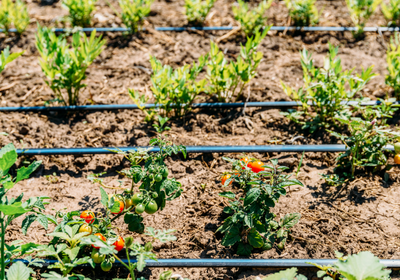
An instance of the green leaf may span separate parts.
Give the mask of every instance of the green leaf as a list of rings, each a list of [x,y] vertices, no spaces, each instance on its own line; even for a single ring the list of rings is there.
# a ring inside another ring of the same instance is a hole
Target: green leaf
[[[281,220],[281,226],[287,228],[287,229],[291,228],[298,223],[301,217],[301,214],[297,213],[289,213],[291,214],[286,214]]]
[[[3,175],[7,174],[12,165],[16,162],[17,158],[17,153],[15,148],[13,144],[11,143],[3,147],[0,151],[0,170],[2,171]]]
[[[253,249],[251,245],[242,243],[241,241],[238,246],[237,253],[238,255],[242,255],[249,256],[251,253],[252,249]]]
[[[31,215],[27,215],[23,221],[21,227],[23,234],[26,235],[27,233],[27,231],[31,224],[35,221],[37,217],[36,214],[29,214]]]
[[[250,205],[251,204],[257,200],[260,195],[261,191],[259,188],[253,188],[249,190],[244,200],[244,206]]]
[[[27,210],[23,207],[21,202],[16,202],[15,204],[9,205],[0,204],[0,212],[4,213],[4,214],[9,216],[14,215],[20,215],[29,212],[29,210]]]
[[[249,232],[248,236],[248,241],[252,247],[253,246],[255,248],[260,248],[264,245],[264,241],[263,238],[255,228],[252,228]]]
[[[380,259],[369,252],[360,252],[359,254],[355,254],[348,257],[346,261],[339,261],[334,265],[337,269],[346,279],[351,280],[375,280],[386,279],[390,274],[392,270],[386,270],[384,265],[380,263]]]
[[[104,207],[108,208],[108,204],[109,198],[107,193],[101,186],[100,188],[101,198],[101,202]]]
[[[36,218],[36,222],[37,220],[47,231],[48,229],[48,217],[45,215],[41,215],[43,214],[37,216],[39,217]]]
[[[64,253],[67,254],[71,261],[75,260],[75,259],[77,256],[79,252],[80,248],[81,247],[75,247],[71,249],[68,248],[64,250]]]
[[[222,240],[221,244],[224,246],[231,246],[235,244],[241,240],[241,238],[239,230],[237,227],[233,227],[228,231],[230,232],[227,232]]]
[[[31,173],[32,173],[39,167],[42,162],[40,161],[35,161],[27,167],[20,167],[22,168],[18,169],[17,174],[15,181],[15,183],[25,179],[28,179]]]
[[[230,199],[235,199],[236,195],[232,192],[228,191],[230,192],[223,192],[219,193],[219,196],[224,197]]]
[[[19,261],[12,264],[7,273],[7,279],[10,280],[28,280],[30,276],[30,269],[23,264],[23,263]]]
[[[279,272],[268,276],[264,278],[261,279],[264,280],[294,280],[297,274],[297,268],[295,268],[293,267]]]

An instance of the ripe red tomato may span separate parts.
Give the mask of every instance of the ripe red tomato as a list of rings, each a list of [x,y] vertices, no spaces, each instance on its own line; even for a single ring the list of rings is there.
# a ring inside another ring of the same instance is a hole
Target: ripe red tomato
[[[119,200],[115,200],[116,203],[119,203],[119,209],[121,209],[117,212],[110,212],[113,214],[117,214],[121,213],[124,209],[125,207],[124,202]]]
[[[81,218],[85,220],[85,222],[90,223],[90,224],[94,222],[95,216],[93,212],[88,210],[81,212],[80,218]]]
[[[394,162],[397,164],[400,164],[400,154],[396,154],[394,158]]]
[[[231,179],[231,175],[229,174],[227,174],[223,176],[221,180],[221,184],[224,185],[225,185],[225,183],[230,177]],[[229,185],[231,185],[233,180],[231,181],[230,181]]]
[[[259,171],[264,171],[265,169],[266,168],[262,167],[264,164],[264,163],[258,160],[257,160],[253,162],[249,162],[247,166],[252,169],[253,172],[256,173],[261,172]]]
[[[124,247],[125,243],[124,239],[120,236],[119,235],[117,241],[116,241],[112,244],[115,246],[115,250],[119,251],[118,252],[122,250]]]
[[[88,235],[92,234],[92,227],[90,225],[86,224],[82,224],[79,229],[79,233],[85,232],[89,234],[86,235]]]
[[[94,235],[96,236],[103,241],[106,241],[106,238],[100,233],[95,233]],[[96,249],[98,249],[101,247],[97,247],[92,244],[92,247]]]

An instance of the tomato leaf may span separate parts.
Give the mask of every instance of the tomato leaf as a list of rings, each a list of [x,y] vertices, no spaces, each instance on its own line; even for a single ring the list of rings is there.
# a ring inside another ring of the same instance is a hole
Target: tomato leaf
[[[230,199],[235,199],[236,195],[232,192],[228,191],[230,192],[223,192],[219,193],[219,196],[224,197]]]
[[[250,205],[251,204],[257,200],[261,193],[261,190],[258,188],[251,188],[246,195],[245,199],[244,200],[244,206]]]
[[[9,215],[7,216],[16,215],[20,215],[29,212],[29,210],[27,210],[23,207],[21,202],[16,202],[15,204],[9,205],[0,204],[0,212],[4,213],[4,215]]]
[[[281,226],[286,228],[289,229],[293,227],[294,225],[298,223],[301,217],[301,214],[297,213],[289,213],[291,214],[286,214],[281,220]]]
[[[0,151],[0,170],[2,171],[2,175],[3,175],[7,174],[12,165],[16,162],[17,158],[17,153],[15,148],[13,144],[11,143],[3,147]]]
[[[238,246],[237,253],[238,255],[242,255],[249,256],[251,253],[252,249],[253,249],[251,245],[242,243],[241,241]]]
[[[101,202],[104,207],[108,208],[108,204],[109,198],[107,193],[101,186],[100,188],[101,198]]]
[[[30,269],[23,263],[19,261],[12,264],[7,273],[7,279],[10,280],[28,280],[30,277]]]
[[[36,161],[32,163],[27,167],[21,167],[21,168],[17,170],[17,175],[15,181],[15,183],[25,179],[28,179],[31,174],[32,173],[40,166],[42,162],[40,161]]]
[[[265,280],[294,280],[297,275],[297,268],[293,267],[294,268],[290,268],[268,276],[262,279]],[[318,277],[320,277],[319,275]]]
[[[259,233],[255,228],[252,228],[249,232],[248,236],[248,241],[252,247],[253,246],[255,248],[261,248],[264,244],[263,238],[262,237]]]
[[[224,246],[232,246],[241,240],[239,229],[236,227],[232,227],[229,231],[224,237],[222,240],[221,244]]]

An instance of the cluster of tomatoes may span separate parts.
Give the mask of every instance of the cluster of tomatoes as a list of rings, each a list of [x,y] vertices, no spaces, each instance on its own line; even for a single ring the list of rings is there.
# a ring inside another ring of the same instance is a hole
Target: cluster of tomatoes
[[[400,142],[396,143],[394,146],[395,152],[396,154],[394,158],[394,162],[397,164],[400,164]]]
[[[249,157],[246,156],[240,159],[240,162],[241,160],[243,166],[242,169],[245,169],[245,166],[249,167],[254,173],[258,173],[265,170],[264,166],[263,168],[264,163],[259,160],[250,160]],[[224,185],[227,179],[228,180],[232,176],[231,174],[227,174],[223,176],[221,180],[222,185]],[[240,176],[239,172],[234,174]],[[229,184],[229,185],[232,184],[232,180]]]
[[[93,248],[91,256],[94,262],[101,265],[101,269],[104,271],[109,271],[112,267],[112,265],[115,261],[114,257],[106,258],[106,256],[99,253],[99,247],[92,245]],[[95,214],[91,211],[86,210],[81,213],[80,218],[84,219],[85,223],[80,226],[79,231],[80,233],[85,232],[89,235],[93,233],[93,228],[91,224],[93,224],[95,220]],[[112,244],[115,246],[115,250],[119,252],[124,248],[125,244],[124,239],[120,236],[118,236],[116,241]],[[100,233],[93,234],[103,241],[105,242],[108,240]],[[120,206],[120,214],[124,208],[124,203],[122,201],[122,210]],[[117,212],[113,214],[118,214]],[[120,205],[121,207],[121,202]]]
[[[129,194],[130,190],[126,190],[128,191],[124,191],[127,193],[127,197],[125,198],[126,204],[126,209],[128,209],[131,205],[135,206],[135,212],[140,215],[144,212],[148,214],[153,214],[158,211],[158,206],[155,200],[153,199],[158,197],[158,193],[154,192],[146,196],[144,192],[138,192],[131,196]]]

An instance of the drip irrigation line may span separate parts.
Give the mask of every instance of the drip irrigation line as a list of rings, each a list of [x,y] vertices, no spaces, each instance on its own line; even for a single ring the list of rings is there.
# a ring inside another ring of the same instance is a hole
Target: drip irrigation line
[[[307,152],[343,152],[347,150],[346,145],[334,144],[328,144],[324,145],[270,145],[238,146],[186,146],[187,153],[258,153],[279,152],[277,153],[288,152],[298,153]],[[96,154],[116,154],[115,147],[94,147],[90,148],[49,148],[17,149],[17,154],[32,155],[44,155],[48,156],[53,155],[73,155]],[[124,152],[135,151],[139,148],[144,149],[149,149],[149,152],[159,152],[159,147],[118,147],[118,149]],[[394,147],[392,145],[388,145],[383,148],[390,151],[394,151]]]
[[[303,26],[305,27],[297,26],[272,26],[269,30],[278,31],[292,30],[305,31],[334,31],[338,32],[351,31],[357,31],[357,27],[349,27],[309,26]],[[166,31],[173,31],[178,32],[194,30],[213,31],[227,31],[239,28],[238,27],[228,26],[213,26],[211,27],[155,27],[154,29],[161,32]],[[86,32],[92,32],[94,29],[98,32],[127,32],[131,29],[122,27],[107,27],[85,28],[80,28],[78,27],[74,29]],[[364,27],[364,32],[383,32],[390,31],[388,32],[400,31],[400,27]],[[56,32],[71,32],[74,28],[53,28],[52,30]],[[14,33],[18,31],[15,29],[9,29],[9,32]],[[0,29],[0,32],[4,32],[4,29]],[[145,28],[142,29],[145,30]]]
[[[90,111],[113,110],[119,110],[128,109],[132,110],[137,109],[141,109],[135,104],[107,104],[103,105],[91,105],[69,106],[56,106],[52,107],[48,106],[22,107],[0,107],[0,111],[15,112],[34,112],[57,111]],[[294,107],[303,105],[299,102],[293,101],[276,101],[274,102],[251,102],[229,103],[195,103],[190,106],[193,108],[241,108],[245,106],[248,107]],[[382,101],[369,101],[360,103],[361,106],[369,106],[380,105]],[[152,104],[144,104],[142,107],[148,109],[161,107],[160,105]],[[349,101],[347,102],[341,102],[341,104],[354,105],[360,104],[356,101]],[[396,101],[391,104],[395,106],[400,106],[400,101]],[[308,102],[308,105],[313,106],[313,102]],[[174,107],[174,104],[170,104],[170,107]]]
[[[273,268],[287,268],[294,267],[317,268],[313,265],[306,262],[310,262],[322,265],[330,265],[336,262],[336,259],[159,259],[158,261],[150,260],[146,260],[146,267],[245,267],[252,268],[256,267]],[[400,268],[400,259],[383,259],[379,262],[389,268]],[[43,260],[45,261],[44,265],[54,264],[57,260]],[[25,260],[19,259],[16,261],[21,261],[25,263],[29,263]],[[124,263],[128,264],[127,259],[121,259]],[[114,265],[122,265],[118,262],[115,262]],[[131,260],[131,262],[135,262],[135,260]],[[90,266],[87,264],[83,266]]]

